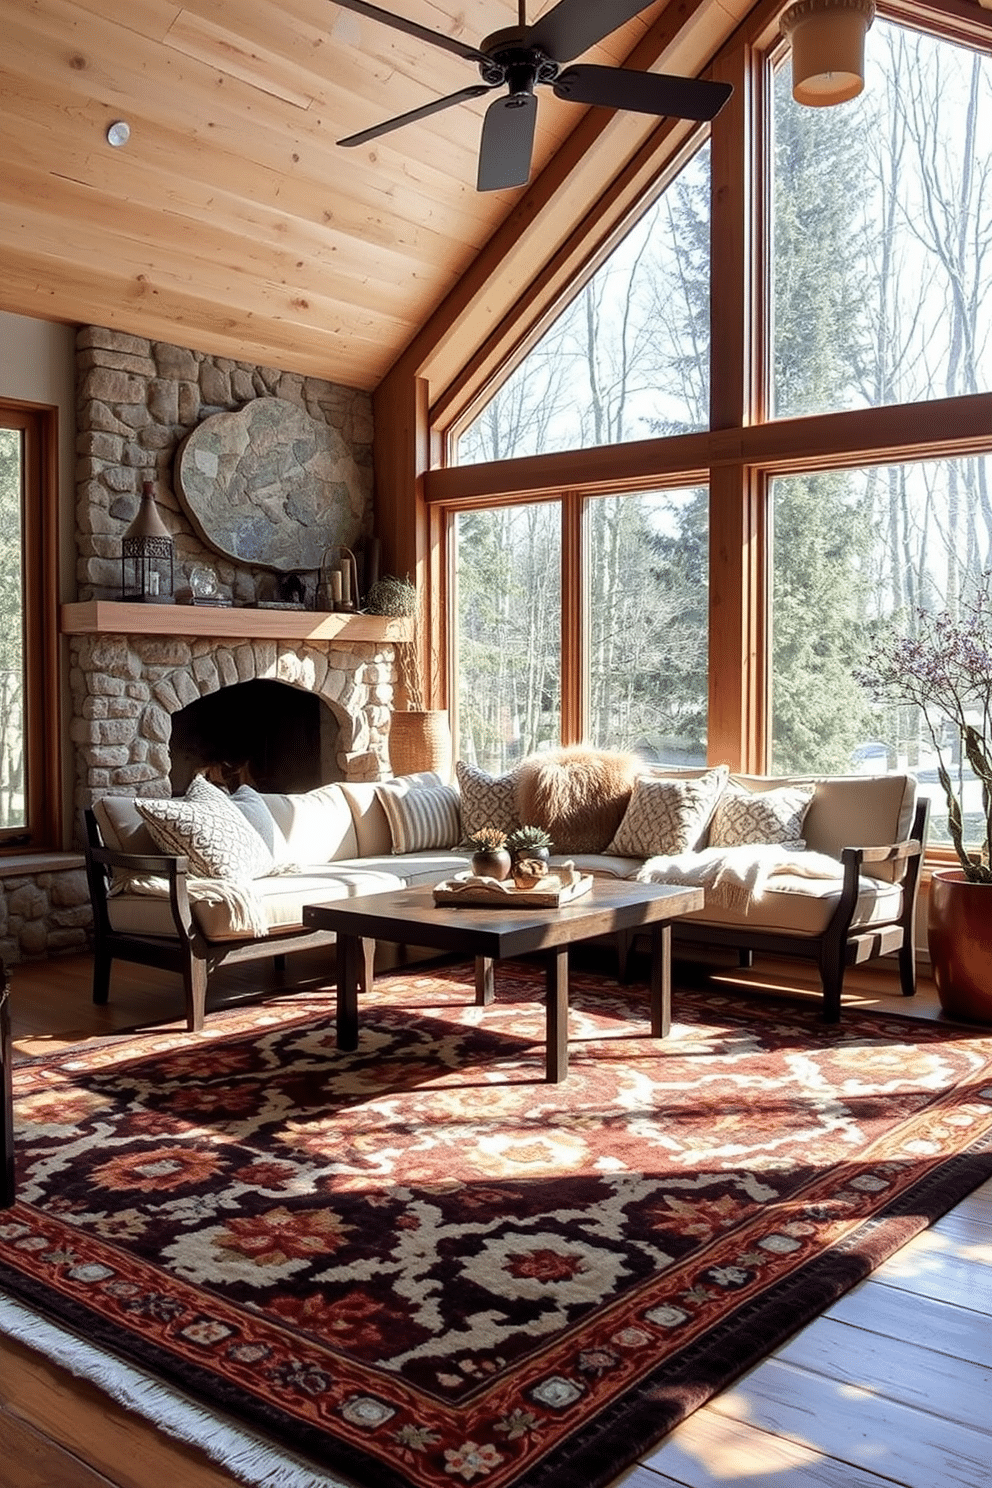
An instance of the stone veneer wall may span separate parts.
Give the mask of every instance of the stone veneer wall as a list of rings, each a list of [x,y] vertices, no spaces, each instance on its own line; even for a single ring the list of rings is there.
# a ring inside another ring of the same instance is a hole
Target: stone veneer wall
[[[80,867],[59,867],[55,861],[43,870],[25,864],[23,869],[16,867],[16,860],[7,860],[0,865],[0,956],[8,966],[23,960],[37,959],[86,949],[92,921],[85,871]]]
[[[193,567],[212,567],[221,585],[242,605],[270,596],[273,577],[270,571],[235,563],[207,547],[194,531],[173,491],[172,464],[179,442],[209,415],[238,409],[257,397],[276,396],[302,406],[312,418],[334,427],[351,451],[362,476],[364,515],[358,537],[372,533],[372,407],[370,394],[329,382],[216,357],[90,325],[77,333],[77,579],[79,600],[119,598],[121,586],[120,541],[135,513],[143,480],[154,481],[158,506],[175,542],[176,588],[181,587]]]

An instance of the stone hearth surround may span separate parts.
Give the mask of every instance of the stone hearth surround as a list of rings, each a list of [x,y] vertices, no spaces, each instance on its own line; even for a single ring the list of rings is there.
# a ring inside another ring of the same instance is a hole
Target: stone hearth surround
[[[80,807],[105,794],[169,795],[171,714],[222,688],[259,679],[275,680],[313,693],[329,707],[339,726],[338,779],[375,781],[388,772],[386,741],[393,687],[393,646],[373,643],[293,642],[282,640],[97,635],[72,637],[70,683],[75,707],[71,729],[77,764],[76,801]]]

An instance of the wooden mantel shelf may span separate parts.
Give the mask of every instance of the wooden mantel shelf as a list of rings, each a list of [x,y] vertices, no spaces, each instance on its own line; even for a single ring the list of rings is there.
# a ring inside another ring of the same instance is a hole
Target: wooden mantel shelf
[[[64,604],[61,609],[61,630],[63,634],[157,635],[196,638],[229,638],[315,642],[346,645],[352,642],[394,642],[412,640],[412,618],[290,610],[130,603],[99,600]]]

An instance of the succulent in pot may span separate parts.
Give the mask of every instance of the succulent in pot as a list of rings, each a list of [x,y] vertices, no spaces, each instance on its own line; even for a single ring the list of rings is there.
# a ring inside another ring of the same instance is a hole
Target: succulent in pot
[[[506,846],[515,862],[523,858],[547,860],[553,848],[553,842],[546,830],[539,826],[525,824],[511,831],[506,838]]]
[[[471,864],[473,873],[478,877],[488,877],[500,880],[506,879],[510,874],[512,866],[512,857],[506,846],[506,834],[499,829],[488,827],[466,836],[463,846],[471,853]]]

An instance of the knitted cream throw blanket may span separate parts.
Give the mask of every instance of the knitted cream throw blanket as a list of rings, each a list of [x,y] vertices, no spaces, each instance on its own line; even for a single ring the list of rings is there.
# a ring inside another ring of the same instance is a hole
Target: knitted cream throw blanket
[[[197,903],[220,904],[226,905],[230,920],[230,929],[234,934],[260,938],[268,935],[269,927],[265,912],[250,882],[237,882],[233,880],[201,877],[188,877],[186,883],[191,906]],[[167,899],[169,894],[168,882],[164,877],[137,875],[129,875],[119,881],[115,880],[111,893],[131,892],[151,897]]]
[[[838,860],[821,853],[794,850],[778,845],[746,845],[735,847],[720,847],[668,856],[657,856],[647,859],[636,876],[637,881],[679,884],[703,888],[714,902],[732,910],[746,912],[753,901],[761,900],[773,876],[843,880],[843,866]]]

